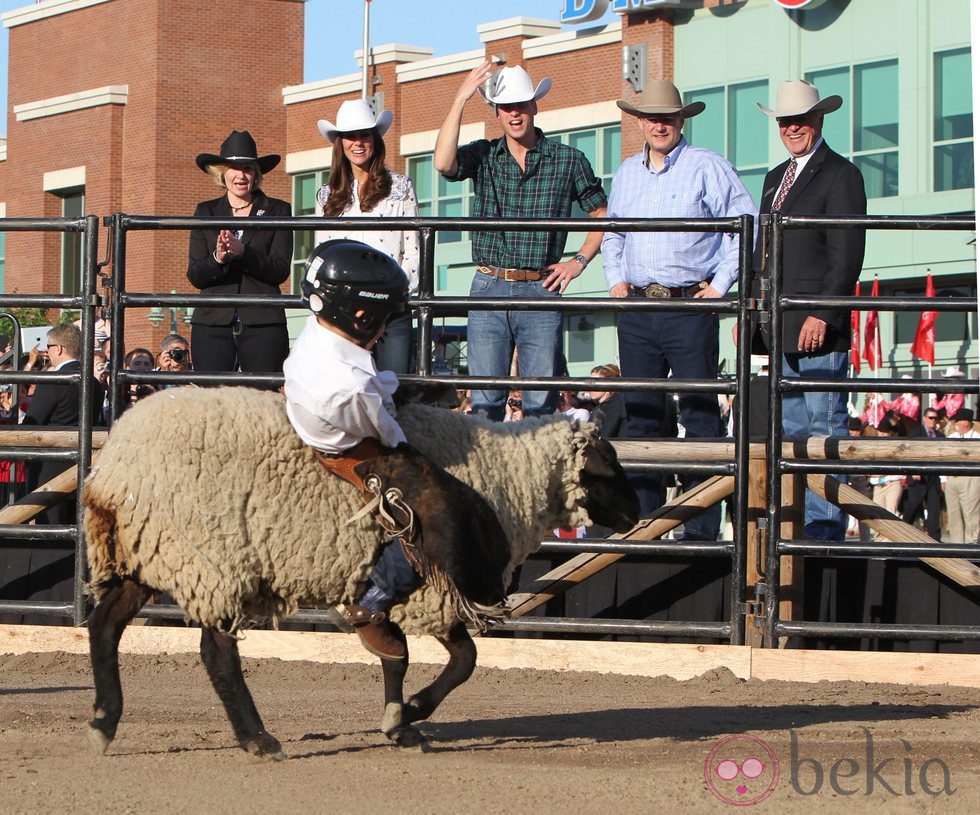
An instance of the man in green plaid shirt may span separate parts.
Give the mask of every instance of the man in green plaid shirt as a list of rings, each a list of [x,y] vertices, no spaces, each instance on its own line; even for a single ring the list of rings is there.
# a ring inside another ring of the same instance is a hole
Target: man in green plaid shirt
[[[607,198],[586,157],[579,151],[545,136],[534,124],[536,101],[550,91],[551,79],[544,79],[535,87],[524,69],[515,65],[492,75],[490,62],[485,62],[471,72],[461,86],[439,132],[434,157],[435,168],[449,181],[474,180],[473,216],[511,219],[568,218],[574,202],[593,217],[604,217]],[[473,258],[477,268],[470,292],[473,297],[558,298],[600,250],[602,232],[591,232],[576,256],[562,263],[567,235],[565,231],[545,232],[481,231],[472,233]],[[556,311],[469,311],[466,343],[469,374],[484,377],[507,377],[515,347],[521,377],[555,377],[561,355],[563,315]],[[457,146],[464,106],[477,90],[493,105],[503,137]],[[473,412],[483,411],[494,420],[503,419],[506,390],[473,390]],[[523,395],[524,415],[539,415],[554,412],[556,392],[526,391]],[[490,89],[481,87],[489,80]]]

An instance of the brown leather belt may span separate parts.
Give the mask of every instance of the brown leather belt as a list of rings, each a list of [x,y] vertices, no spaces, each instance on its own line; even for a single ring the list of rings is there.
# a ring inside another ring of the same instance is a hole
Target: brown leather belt
[[[650,298],[681,298],[692,297],[696,294],[704,289],[710,284],[710,280],[685,287],[670,287],[655,283],[651,284],[644,288],[629,285],[630,293],[636,296],[644,296]]]
[[[481,273],[511,282],[535,282],[546,279],[550,273],[548,270],[508,269],[491,266],[479,265],[475,268]]]

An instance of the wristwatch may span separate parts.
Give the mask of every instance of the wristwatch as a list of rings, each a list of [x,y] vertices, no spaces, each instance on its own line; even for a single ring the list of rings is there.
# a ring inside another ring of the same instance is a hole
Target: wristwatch
[[[588,266],[589,260],[584,256],[580,254],[576,254],[572,259],[580,264],[583,270]]]

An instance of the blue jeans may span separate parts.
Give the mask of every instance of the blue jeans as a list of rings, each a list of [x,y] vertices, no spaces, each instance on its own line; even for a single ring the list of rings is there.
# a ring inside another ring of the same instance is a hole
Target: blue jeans
[[[556,311],[468,311],[467,354],[469,376],[504,377],[509,375],[513,350],[517,348],[520,375],[524,377],[551,377],[557,374],[561,345],[563,314]],[[470,295],[476,297],[558,299],[560,294],[546,290],[541,282],[510,282],[477,271],[471,286]],[[489,419],[499,421],[503,419],[507,390],[474,390],[471,399],[473,412],[485,411]],[[551,414],[555,409],[558,395],[553,391],[537,391],[527,390],[522,393],[524,416]]]
[[[618,319],[618,334],[621,369],[624,377],[662,379],[672,370],[674,379],[714,379],[718,373],[719,343],[719,317],[716,313],[641,312],[623,312]],[[626,392],[625,397],[628,418],[625,435],[630,438],[652,438],[675,437],[676,429],[664,392]],[[715,393],[679,393],[680,420],[689,438],[716,438],[722,435],[718,399]],[[629,477],[640,499],[642,515],[646,516],[663,505],[666,493],[663,476],[658,473],[635,473]],[[720,524],[720,504],[716,504],[685,523],[684,540],[717,540]],[[705,480],[704,476],[686,475],[681,479],[684,487],[688,490]]]
[[[368,588],[356,603],[371,611],[386,610],[396,601],[407,596],[423,583],[421,578],[406,558],[400,542],[393,538],[387,541],[369,576]]]
[[[782,394],[782,416],[783,432],[788,436],[847,436],[846,394],[825,392],[794,392]],[[784,354],[783,375],[787,378],[818,378],[844,380],[847,372],[848,352],[831,352],[818,355]],[[843,510],[807,489],[805,503],[805,532],[809,537],[822,540],[843,540],[846,532],[846,520]],[[846,481],[846,476],[836,476],[839,480]]]
[[[399,375],[413,373],[412,363],[414,356],[414,334],[411,311],[399,315],[390,321],[383,336],[375,348],[374,352],[378,370],[390,370]]]

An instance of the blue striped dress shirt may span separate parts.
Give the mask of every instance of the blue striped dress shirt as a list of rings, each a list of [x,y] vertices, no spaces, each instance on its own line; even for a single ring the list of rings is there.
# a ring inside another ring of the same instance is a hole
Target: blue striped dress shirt
[[[691,147],[683,137],[676,148],[665,157],[664,167],[658,171],[646,161],[647,148],[625,160],[614,176],[608,206],[608,218],[693,218],[734,217],[757,213],[757,208],[731,163],[714,151]],[[641,288],[653,283],[672,287],[691,286],[712,277],[712,286],[724,296],[738,278],[738,239],[736,234],[699,232],[607,232],[602,242],[603,262],[608,289],[623,281]]]

